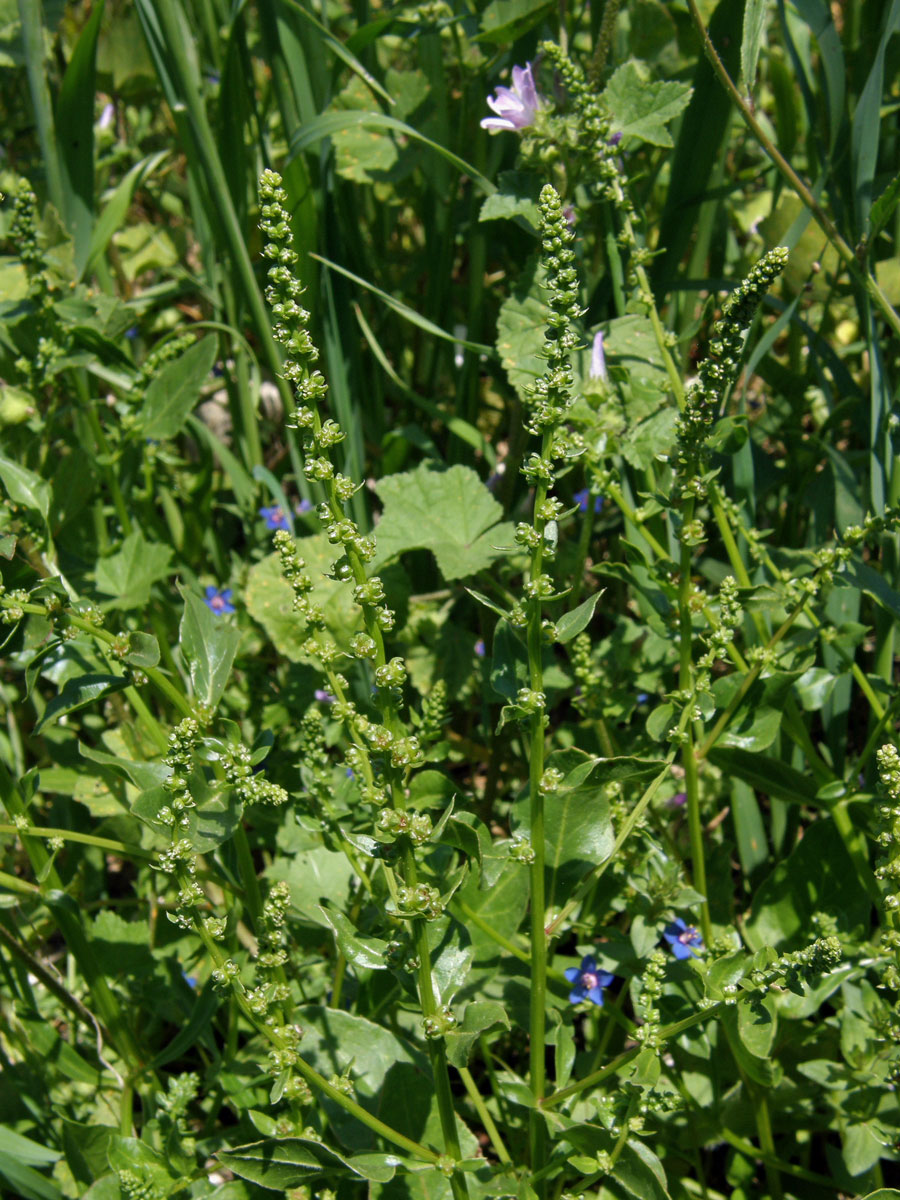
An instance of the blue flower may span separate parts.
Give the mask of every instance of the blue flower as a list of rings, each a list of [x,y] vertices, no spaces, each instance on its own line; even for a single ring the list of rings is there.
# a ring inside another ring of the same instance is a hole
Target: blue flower
[[[298,515],[301,515],[310,511],[313,509],[313,504],[308,498],[301,498],[297,504],[295,510]]]
[[[486,651],[484,640],[479,638],[476,642],[474,648],[476,655],[480,658],[484,658]]]
[[[236,609],[232,601],[232,588],[227,588],[220,590],[213,585],[208,585],[205,591],[205,603],[217,615],[234,613]]]
[[[590,493],[588,489],[584,489],[574,494],[573,498],[578,505],[581,512],[587,513]],[[594,500],[594,512],[599,513],[602,511],[604,500],[602,496],[596,496]]]
[[[614,979],[613,975],[602,970],[598,971],[596,960],[593,955],[587,955],[582,960],[580,968],[571,967],[565,970],[566,979],[574,985],[569,996],[569,1003],[576,1004],[588,999],[597,1006],[603,1006],[603,989],[610,986]]]
[[[283,530],[290,531],[290,527],[287,515],[281,506],[272,506],[268,507],[263,507],[259,510],[259,514],[264,520],[267,526],[271,530]]]
[[[682,918],[677,918],[663,931],[663,937],[669,944],[675,957],[681,961],[692,956],[698,957],[696,948],[703,948],[702,939],[697,929],[692,926],[688,926]]]
[[[333,704],[335,701],[335,697],[329,691],[322,689],[315,689],[314,696],[315,700],[321,703]]]
[[[645,692],[639,692],[636,696],[636,704],[645,704],[649,699],[649,694]]]

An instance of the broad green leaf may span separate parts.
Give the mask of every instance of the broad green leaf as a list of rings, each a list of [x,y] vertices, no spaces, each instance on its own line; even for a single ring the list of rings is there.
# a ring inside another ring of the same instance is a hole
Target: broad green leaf
[[[263,626],[279,653],[295,662],[313,662],[304,649],[309,633],[305,622],[293,607],[293,590],[284,578],[280,564],[280,555],[276,552],[263,558],[250,569],[243,597],[248,613]],[[310,600],[321,607],[328,630],[339,646],[346,646],[351,635],[361,624],[361,614],[352,597],[352,589],[348,585],[325,577],[336,558],[335,549],[323,534],[297,539],[296,543],[299,555],[306,565],[306,572],[313,581],[313,587],[309,594]]]
[[[553,0],[492,0],[481,13],[480,27],[481,31],[474,41],[479,42],[483,41],[498,45],[509,45],[542,21],[553,11]]]
[[[673,147],[673,142],[667,127],[688,105],[692,92],[690,85],[673,81],[663,82],[651,80],[649,67],[633,60],[623,64],[614,72],[604,91],[604,100],[612,120],[612,130],[621,132],[626,139],[631,138],[664,147]]]
[[[296,918],[308,924],[329,927],[332,912],[348,905],[354,873],[353,866],[344,854],[319,847],[276,858],[265,874],[270,879],[287,881]],[[326,916],[322,906],[327,903],[331,907]]]
[[[542,182],[540,177],[529,172],[517,171],[507,171],[501,173],[498,179],[498,191],[486,199],[482,205],[479,216],[479,222],[500,219],[512,219],[521,217],[535,229],[539,229],[540,221],[538,202]]]
[[[267,1139],[234,1148],[215,1152],[217,1159],[226,1167],[240,1176],[269,1189],[278,1190],[301,1186],[304,1182],[320,1177],[327,1180],[351,1177],[368,1179],[380,1183],[386,1183],[392,1178],[401,1160],[393,1156],[370,1154],[353,1159],[344,1157],[321,1142],[297,1137]]]
[[[742,1042],[747,1049],[758,1058],[766,1058],[770,1055],[777,1031],[776,998],[770,994],[765,997],[746,1000],[736,1006],[737,1016],[737,1029]]]
[[[84,1187],[83,1195],[87,1194],[88,1187],[108,1170],[108,1160],[107,1155],[110,1136],[118,1133],[117,1129],[111,1126],[100,1124],[88,1124],[74,1121],[62,1117],[62,1145],[65,1153],[66,1163],[76,1181]]]
[[[759,805],[752,789],[742,780],[735,778],[732,782],[731,801],[732,817],[734,824],[740,861],[745,875],[750,875],[768,859],[769,847],[764,824]]]
[[[730,747],[756,752],[767,749],[778,735],[783,717],[783,702],[800,672],[776,672],[765,678],[756,677],[716,743],[719,748]],[[718,712],[725,710],[743,682],[746,673],[735,672],[716,681],[712,687]]]
[[[787,764],[763,754],[737,748],[727,749],[715,747],[709,754],[709,760],[727,774],[735,775],[761,793],[796,803],[814,803],[816,796],[816,785],[813,779]]]
[[[180,432],[199,399],[202,386],[209,377],[217,352],[218,343],[216,337],[208,336],[196,342],[174,360],[165,364],[147,388],[143,405],[138,416],[138,427],[143,437],[161,440],[173,437]]]
[[[507,859],[489,887],[480,890],[477,878],[470,877],[457,894],[461,916],[469,925],[476,961],[490,962],[507,953],[490,935],[494,931],[507,940],[512,939],[518,930],[526,912],[530,888],[528,868],[516,861]]]
[[[572,639],[586,629],[593,616],[595,607],[603,594],[603,590],[595,593],[576,608],[560,617],[556,622],[557,632],[557,641],[564,644]]]
[[[88,673],[68,680],[60,692],[48,704],[35,728],[36,734],[66,714],[77,710],[105,696],[121,690],[128,686],[128,680],[122,676]]]
[[[890,1150],[890,1142],[883,1132],[880,1137],[875,1123],[862,1122],[847,1125],[841,1132],[841,1153],[846,1170],[851,1177],[858,1176],[875,1166]]]
[[[16,535],[8,534],[2,534],[0,537],[0,555],[10,561],[14,557],[17,541]]]
[[[332,928],[337,948],[347,961],[357,968],[369,970],[374,969],[379,970],[387,968],[384,956],[388,943],[380,939],[360,934],[350,920],[337,909],[319,906],[324,919]]]
[[[664,760],[642,758],[634,756],[621,756],[610,758],[593,756],[575,748],[551,752],[546,764],[564,772],[562,789],[575,789],[590,781],[595,785],[605,785],[613,782],[636,781],[652,778],[667,766]]]
[[[719,1018],[726,1035],[729,1047],[742,1073],[761,1086],[769,1088],[777,1084],[781,1077],[781,1068],[776,1059],[759,1057],[744,1044],[738,1025],[738,1014],[735,1007],[725,1008]]]
[[[127,779],[136,787],[144,790],[159,786],[171,773],[171,768],[160,762],[132,762],[117,754],[107,753],[89,746],[85,741],[79,740],[78,747],[80,755],[89,760],[110,768],[123,778]]]
[[[545,861],[547,872],[547,906],[551,907],[566,897],[585,874],[608,858],[612,851],[615,839],[609,813],[609,806],[602,787],[592,782],[573,789],[562,788],[546,795],[544,803],[545,841]],[[525,794],[515,804],[517,830],[530,837],[530,798]]]
[[[384,505],[384,511],[377,528],[377,563],[383,564],[411,549],[428,549],[434,554],[440,571],[447,581],[469,576],[489,567],[513,542],[513,525],[501,522],[503,509],[471,468],[457,465],[445,470],[436,469],[423,462],[413,471],[386,477],[379,482],[376,489]]]
[[[466,982],[474,955],[474,951],[468,929],[454,917],[445,915],[437,920],[427,923],[428,942],[431,950],[433,983],[442,1003],[449,1004],[455,994]]]
[[[119,552],[98,561],[95,577],[96,589],[103,594],[115,597],[113,607],[122,610],[145,607],[149,603],[151,587],[154,583],[167,577],[173,552],[170,546],[146,541],[140,530],[135,530],[123,542]],[[160,661],[157,648],[156,662]]]
[[[483,1033],[498,1027],[508,1029],[510,1024],[506,1011],[501,1004],[491,1001],[473,1001],[467,1005],[462,1019],[456,1027],[444,1036],[448,1060],[453,1066],[461,1068],[467,1065],[472,1046]]]
[[[755,892],[750,916],[743,927],[746,940],[753,950],[768,945],[787,950],[806,946],[810,940],[813,914],[820,911],[834,916],[838,931],[852,935],[867,926],[871,903],[856,875],[855,867],[832,820],[823,818],[812,823],[786,860],[780,863]]]
[[[195,699],[213,709],[218,705],[227,684],[241,635],[240,631],[225,618],[212,612],[202,599],[184,588],[180,588],[184,601],[184,610],[180,625],[180,647],[190,673]]]
[[[38,475],[15,462],[0,455],[0,480],[10,500],[14,503],[39,513],[46,521],[51,501],[52,493],[50,484]]]
[[[311,1006],[297,1010],[297,1018],[304,1028],[303,1057],[327,1079],[349,1070],[358,1103],[402,1133],[424,1141],[423,1127],[433,1103],[433,1090],[428,1059],[425,1054],[396,1033],[365,1018],[345,1011]],[[380,1144],[376,1135],[354,1117],[329,1101],[323,1101],[336,1140],[349,1152],[366,1152]]]
[[[128,634],[128,649],[122,661],[143,670],[149,670],[154,668],[160,663],[160,651],[158,642],[155,636],[138,631],[134,631]]]
[[[502,304],[497,322],[496,347],[502,363],[512,385],[523,398],[526,391],[546,369],[546,360],[542,353],[549,314],[543,273],[534,257],[522,272],[511,293]]]
[[[190,791],[196,805],[186,811],[187,825],[179,832],[179,836],[187,838],[197,853],[207,853],[230,839],[241,820],[243,808],[234,789],[223,782],[208,783],[198,768],[189,778]],[[160,819],[160,811],[171,804],[171,794],[164,786],[155,786],[143,791],[132,807],[133,814],[145,821],[167,842],[171,840],[171,827]]]

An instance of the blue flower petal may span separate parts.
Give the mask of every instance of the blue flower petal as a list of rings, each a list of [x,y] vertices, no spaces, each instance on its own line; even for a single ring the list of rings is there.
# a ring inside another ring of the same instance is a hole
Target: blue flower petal
[[[599,984],[587,991],[587,998],[591,1000],[595,1005],[602,1006],[603,1004],[603,992],[602,988]]]
[[[573,983],[580,979],[582,971],[575,967],[566,968],[564,973],[567,981]]]

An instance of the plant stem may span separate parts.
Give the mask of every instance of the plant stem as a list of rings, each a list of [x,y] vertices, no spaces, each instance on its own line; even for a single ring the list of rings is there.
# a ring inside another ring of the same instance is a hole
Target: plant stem
[[[459,1068],[459,1073],[467,1092],[476,1110],[498,1158],[502,1163],[509,1164],[513,1161],[507,1149],[483,1098],[480,1093],[471,1074],[467,1068]]]

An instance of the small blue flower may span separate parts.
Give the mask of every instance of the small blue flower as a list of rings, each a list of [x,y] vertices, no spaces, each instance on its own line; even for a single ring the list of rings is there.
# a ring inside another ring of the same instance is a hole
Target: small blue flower
[[[649,699],[649,694],[645,692],[639,692],[636,696],[636,704],[645,704]]]
[[[329,691],[322,689],[315,689],[314,696],[315,700],[321,703],[333,704],[335,701],[335,697]]]
[[[189,976],[186,972],[182,971],[182,977],[189,987],[196,990],[198,983],[197,977],[193,976]]]
[[[345,773],[346,778],[351,779],[355,779],[355,773],[352,767],[347,767]]]
[[[313,509],[313,504],[308,498],[301,498],[297,504],[295,510],[295,512],[299,515],[305,514]]]
[[[703,948],[702,939],[697,929],[692,926],[688,926],[682,918],[677,918],[663,931],[663,937],[669,944],[675,957],[681,961],[692,956],[698,957],[696,948]]]
[[[684,792],[677,792],[666,801],[666,806],[670,808],[679,808],[684,806],[687,800],[687,794]]]
[[[578,505],[581,512],[586,513],[588,509],[589,498],[590,494],[588,489],[583,489],[576,493],[573,498]],[[604,500],[602,496],[596,496],[594,500],[594,512],[599,513],[602,511]]]
[[[484,658],[486,651],[484,640],[479,638],[476,642],[474,648],[476,655],[480,658]]]
[[[596,959],[591,955],[587,955],[582,960],[580,968],[571,967],[565,970],[566,979],[574,985],[569,996],[569,1003],[576,1004],[588,999],[597,1006],[603,1006],[603,989],[610,986],[614,979],[613,974],[597,969]]]
[[[205,603],[217,615],[234,613],[236,610],[232,600],[233,593],[231,587],[220,590],[213,585],[208,585],[205,591]]]
[[[288,518],[281,506],[260,507],[259,514],[264,520],[267,526],[271,530],[283,530],[290,531]]]

